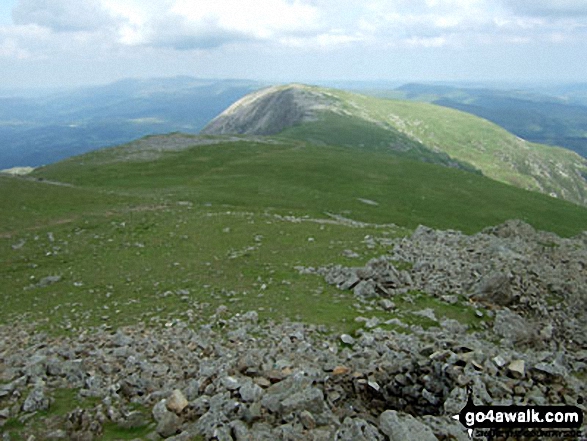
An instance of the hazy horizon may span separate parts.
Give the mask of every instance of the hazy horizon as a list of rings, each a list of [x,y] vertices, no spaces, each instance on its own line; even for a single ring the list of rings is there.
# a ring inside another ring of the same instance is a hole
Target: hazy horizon
[[[187,0],[160,0],[147,3],[135,0],[6,0],[0,6],[0,82],[2,89],[55,88],[108,84],[126,78],[155,78],[181,76],[221,79],[241,78],[265,82],[329,82],[346,81],[520,83],[574,83],[587,81],[587,4],[582,0],[381,0],[337,2],[330,0],[252,0],[244,4],[236,0],[195,3]]]
[[[97,88],[108,87],[125,82],[150,82],[165,81],[184,78],[196,81],[204,81],[216,82],[226,81],[227,83],[240,81],[254,83],[259,83],[262,87],[271,85],[295,83],[354,90],[369,89],[394,89],[411,84],[451,87],[465,89],[485,89],[497,91],[527,91],[553,96],[561,88],[576,86],[587,90],[587,81],[507,81],[503,80],[481,81],[458,81],[428,80],[416,81],[411,79],[397,80],[374,79],[370,80],[359,80],[340,78],[327,79],[323,80],[301,79],[266,80],[251,78],[204,78],[186,75],[171,75],[169,76],[137,77],[123,77],[118,79],[101,82],[73,84],[65,84],[58,86],[36,86],[27,85],[11,87],[0,85],[0,98],[20,97],[25,98],[34,98]]]

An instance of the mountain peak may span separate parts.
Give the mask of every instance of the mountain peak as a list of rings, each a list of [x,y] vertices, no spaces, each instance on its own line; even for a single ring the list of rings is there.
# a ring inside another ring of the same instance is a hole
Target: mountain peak
[[[334,96],[329,96],[323,89],[296,83],[284,85],[273,86],[251,93],[236,102],[214,119],[202,130],[201,134],[242,134],[273,135],[279,133],[287,128],[305,121],[315,120],[316,110],[332,107],[335,102]]]

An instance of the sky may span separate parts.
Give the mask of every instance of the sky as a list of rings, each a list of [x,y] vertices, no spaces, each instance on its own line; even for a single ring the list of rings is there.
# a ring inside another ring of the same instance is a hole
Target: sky
[[[1,0],[0,5],[0,86],[5,88],[62,87],[109,83],[124,78],[146,78],[185,75],[203,78],[238,78],[277,82],[299,81],[304,82],[338,80],[436,81],[587,82],[587,0],[166,0]]]

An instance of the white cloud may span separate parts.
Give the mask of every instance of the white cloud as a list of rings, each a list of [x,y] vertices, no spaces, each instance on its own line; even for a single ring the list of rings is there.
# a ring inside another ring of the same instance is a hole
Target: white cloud
[[[358,21],[358,28],[373,40],[385,45],[415,47],[439,47],[449,45],[464,47],[476,44],[499,44],[505,41],[517,44],[524,44],[536,40],[561,41],[578,40],[583,37],[587,28],[586,19],[579,14],[587,11],[587,2],[583,0],[406,0],[398,0],[391,2],[383,0],[370,0],[366,4]],[[580,15],[573,16],[573,12]]]
[[[195,24],[213,22],[221,29],[246,34],[260,39],[269,38],[277,34],[303,32],[315,26],[318,16],[318,11],[315,7],[305,4],[300,1],[288,2],[284,0],[260,0],[243,2],[242,0],[216,0],[212,2],[200,3],[195,3],[191,0],[176,0],[171,12],[185,18]]]
[[[448,45],[448,41],[447,37],[434,37],[428,38],[416,37],[412,37],[405,40],[405,45],[413,47],[436,48]]]
[[[587,16],[587,2],[584,0],[503,0],[504,4],[508,7],[515,13],[521,15],[537,16],[550,17],[554,19],[561,17],[575,17],[579,15]]]
[[[20,47],[15,39],[0,39],[0,58],[13,58],[19,60],[27,59],[31,57],[30,52]]]
[[[328,32],[310,36],[292,37],[289,36],[280,38],[277,42],[285,47],[298,48],[306,50],[311,50],[320,49],[327,50],[369,41],[368,37],[360,33],[348,34],[340,30],[333,30]]]
[[[435,47],[443,46],[457,41],[454,36],[487,31],[496,27],[492,21],[493,9],[483,0],[447,0],[443,1],[435,0],[400,0],[393,2],[377,0],[371,0],[367,5],[358,23],[359,28],[364,32],[370,34],[377,40],[387,44],[396,45]]]
[[[50,32],[46,29],[36,25],[30,25],[22,26],[6,26],[0,27],[0,57],[21,60],[46,58],[46,44],[50,36]]]
[[[120,29],[121,41],[126,44],[139,44],[158,47],[162,46],[178,49],[209,49],[233,42],[277,40],[284,37],[302,35],[315,32],[319,29],[319,10],[315,7],[297,0],[292,2],[284,0],[260,0],[244,2],[240,0],[217,0],[213,2],[196,2],[185,0],[177,0],[159,3],[159,8],[144,9],[128,0],[121,6],[111,0],[106,3],[108,10],[127,21]]]
[[[500,61],[503,53],[516,53],[515,61],[522,57],[528,48],[553,47],[584,55],[583,41],[587,41],[587,18],[581,14],[587,1],[504,0],[339,0],[74,0],[18,0],[13,13],[14,23],[0,27],[0,72],[42,60],[38,65],[63,66],[64,74],[85,82],[89,73],[97,77],[110,68],[110,78],[153,73],[260,77],[262,71],[269,79],[303,72],[308,78],[315,74],[319,77],[353,75],[388,75],[402,62],[406,72],[423,62],[422,53],[432,55],[422,69],[428,75],[431,60],[447,59],[437,66],[448,71],[453,63],[459,64],[459,69],[475,69],[464,61],[469,56],[492,66],[488,59]],[[327,64],[341,63],[339,68],[328,71]],[[44,78],[46,70],[39,69],[39,78]],[[61,75],[55,74],[58,83]]]
[[[111,17],[102,6],[99,0],[19,0],[13,11],[13,16],[14,22],[18,25],[26,25],[33,24],[48,28],[58,32],[85,31],[94,31],[108,25],[111,21]]]
[[[420,47],[465,46],[473,44],[507,41],[520,43],[537,38],[563,42],[583,37],[587,28],[582,12],[587,12],[587,0],[348,0],[344,2],[329,0],[219,0],[212,1],[172,0],[19,0],[13,12],[14,22],[18,25],[34,25],[46,28],[55,33],[92,34],[86,37],[87,42],[102,45],[166,48],[173,50],[210,50],[230,44],[269,43],[289,48],[322,49],[345,47]]]

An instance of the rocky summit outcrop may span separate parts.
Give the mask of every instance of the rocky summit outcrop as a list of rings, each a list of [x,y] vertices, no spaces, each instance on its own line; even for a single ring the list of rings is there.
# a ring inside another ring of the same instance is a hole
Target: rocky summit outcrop
[[[235,103],[210,122],[200,133],[210,135],[239,134],[270,135],[278,134],[287,128],[304,121],[314,120],[317,110],[332,106],[334,102],[333,98],[328,96],[326,92],[312,87],[295,84],[284,86],[273,86],[250,94]]]
[[[365,312],[392,308],[393,299],[415,289],[451,306],[464,302],[490,321],[477,329],[453,319],[434,315],[434,310],[420,312],[438,323],[427,328],[392,319],[393,331],[376,316],[357,319],[365,325],[352,335],[333,333],[324,327],[294,322],[260,321],[256,311],[228,316],[225,308],[219,308],[206,325],[195,327],[173,320],[158,328],[141,324],[114,331],[105,326],[70,337],[50,337],[23,324],[0,327],[0,426],[19,420],[25,422],[53,406],[61,390],[72,389],[81,405],[65,414],[44,417],[43,425],[24,429],[40,439],[98,440],[106,427],[146,429],[146,439],[191,440],[197,436],[217,440],[469,440],[464,427],[450,417],[464,408],[470,386],[476,404],[568,404],[587,409],[580,397],[587,396],[587,347],[585,340],[585,274],[587,234],[566,240],[540,232],[521,222],[510,222],[472,236],[420,227],[410,238],[392,240],[390,254],[358,268],[299,269],[304,273],[322,273],[333,285],[354,290],[359,305]],[[394,265],[400,261],[406,264],[401,270]]]
[[[541,339],[549,342],[550,346],[560,343],[574,349],[587,348],[587,310],[584,306],[587,301],[587,231],[574,238],[563,239],[552,233],[538,231],[520,220],[510,220],[500,226],[488,228],[470,237],[457,231],[440,231],[422,226],[418,227],[411,237],[399,239],[392,243],[389,255],[369,261],[364,267],[351,268],[339,266],[332,266],[311,271],[323,274],[327,282],[343,289],[352,289],[357,297],[364,299],[392,299],[395,295],[417,290],[433,296],[447,303],[458,303],[459,296],[467,299],[467,303],[477,304],[495,311],[497,323],[501,323],[500,316],[509,316],[503,323],[509,323],[519,339],[537,341]],[[513,333],[503,331],[509,341],[514,337]],[[523,321],[512,319],[523,316]],[[395,265],[408,269],[399,270]]]

